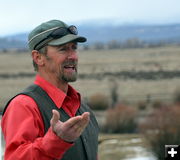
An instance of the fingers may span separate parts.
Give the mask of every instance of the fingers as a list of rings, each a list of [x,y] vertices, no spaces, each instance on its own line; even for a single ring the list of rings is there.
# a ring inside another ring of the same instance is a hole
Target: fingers
[[[51,122],[52,129],[56,135],[63,139],[64,140],[68,142],[74,142],[82,133],[87,125],[88,125],[89,121],[89,114],[90,113],[86,112],[81,115],[74,117],[73,117],[68,120],[64,122],[61,122],[60,119],[60,115],[58,111],[56,110],[52,110],[53,115],[50,124]]]
[[[83,113],[83,114],[79,116],[73,117],[67,121],[66,122],[66,129],[77,128],[81,128],[87,125],[89,121],[89,112],[87,112]]]
[[[77,123],[76,125],[79,125],[80,128],[82,125],[82,127],[87,125],[89,121],[89,112],[86,112],[82,114],[82,120]]]
[[[88,120],[89,120],[90,113],[89,112],[85,112],[82,114],[83,118],[83,119]]]
[[[80,121],[81,121],[82,117],[80,116],[75,116],[77,117],[73,117],[69,119],[69,120],[65,122],[67,130],[68,129],[72,127],[77,123]]]
[[[69,130],[70,130],[74,133],[81,134],[87,125],[88,125],[89,121],[89,113],[83,113],[83,115],[79,116],[81,118],[79,120],[72,124],[70,124],[72,125],[68,127],[70,127]]]
[[[55,126],[58,121],[59,121],[60,117],[60,115],[58,111],[56,110],[52,110],[53,115],[51,121],[51,125],[54,126]]]
[[[82,114],[82,115],[70,118],[67,122],[66,120],[65,127],[67,129],[72,128],[74,126],[81,127],[82,125],[82,127],[86,125],[89,121],[89,112],[86,112]],[[60,115],[58,111],[56,110],[52,110],[53,115],[51,121],[51,125],[54,126],[55,126],[60,119]]]
[[[87,112],[83,114],[82,117],[81,121],[77,122],[73,127],[76,131],[81,132],[83,131],[88,124],[89,122],[89,113]]]

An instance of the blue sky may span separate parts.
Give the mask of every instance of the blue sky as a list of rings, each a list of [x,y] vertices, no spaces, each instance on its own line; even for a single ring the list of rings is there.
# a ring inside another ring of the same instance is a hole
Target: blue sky
[[[180,0],[27,0],[0,0],[0,36],[2,36],[14,33],[21,32],[29,31],[34,27],[45,21],[52,19],[60,19],[66,22],[71,22],[77,23],[84,22],[88,20],[111,19],[116,20],[122,23],[137,23],[141,22],[146,23],[159,23],[157,24],[166,23],[180,23]]]

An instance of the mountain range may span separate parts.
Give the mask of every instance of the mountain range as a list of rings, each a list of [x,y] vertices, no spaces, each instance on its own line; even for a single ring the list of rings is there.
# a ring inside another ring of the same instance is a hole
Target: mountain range
[[[165,24],[159,25],[135,24],[116,24],[116,25],[109,23],[104,24],[92,23],[87,23],[85,24],[80,24],[77,26],[79,31],[79,34],[85,36],[88,40],[86,44],[90,45],[98,42],[105,43],[109,42],[110,41],[115,40],[119,42],[123,42],[129,39],[136,38],[143,41],[147,42],[156,43],[162,41],[169,43],[180,43],[180,24]],[[22,49],[27,49],[27,37],[29,32],[25,32],[27,33],[18,33],[13,35],[9,35],[4,37],[0,37],[0,49],[11,49],[15,48]]]

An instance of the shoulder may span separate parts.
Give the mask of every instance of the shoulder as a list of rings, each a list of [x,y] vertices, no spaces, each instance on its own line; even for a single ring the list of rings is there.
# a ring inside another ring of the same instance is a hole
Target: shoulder
[[[43,132],[44,130],[41,115],[35,102],[32,98],[26,95],[18,95],[11,99],[3,116],[2,117],[1,125],[4,132],[13,131],[17,132],[20,131],[24,131],[28,129],[29,128],[33,128],[35,129],[39,128],[41,128],[37,130],[38,132],[42,129]],[[24,130],[21,130],[22,129]]]
[[[21,114],[21,113],[32,112],[36,111],[36,113],[38,109],[36,104],[34,100],[29,96],[21,94],[19,95],[18,95],[11,99],[7,105],[7,108],[5,114],[8,112]]]
[[[34,102],[35,103],[33,99],[33,98],[30,97],[30,96],[22,94],[16,96],[11,100],[10,104],[19,103],[25,103],[25,104],[30,102]]]

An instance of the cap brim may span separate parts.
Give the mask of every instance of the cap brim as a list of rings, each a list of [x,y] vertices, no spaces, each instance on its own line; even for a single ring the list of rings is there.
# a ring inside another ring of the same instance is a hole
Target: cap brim
[[[48,43],[48,45],[56,46],[57,45],[61,45],[71,42],[78,42],[82,43],[87,41],[88,40],[84,37],[71,34],[69,34],[65,36],[58,39],[53,40]]]

